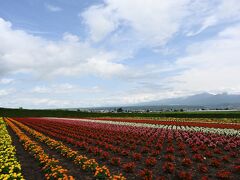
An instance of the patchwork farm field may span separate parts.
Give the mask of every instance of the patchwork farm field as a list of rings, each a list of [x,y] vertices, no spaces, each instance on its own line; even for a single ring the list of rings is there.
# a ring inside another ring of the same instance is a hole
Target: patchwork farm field
[[[201,120],[187,120],[181,121],[181,119],[165,120],[136,119],[116,118],[79,119],[67,118],[0,118],[0,124],[1,128],[0,133],[1,138],[0,151],[0,179],[90,179],[112,179],[116,180],[133,179],[143,179],[147,180],[156,179],[162,180],[175,179],[181,179],[185,180],[196,179],[204,180],[211,179],[228,179],[237,180],[240,176],[240,124]]]

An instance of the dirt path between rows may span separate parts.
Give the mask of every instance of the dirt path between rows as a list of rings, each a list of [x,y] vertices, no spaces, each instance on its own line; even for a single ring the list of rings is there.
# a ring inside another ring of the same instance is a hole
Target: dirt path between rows
[[[23,146],[19,141],[18,137],[17,136],[9,126],[7,126],[7,129],[12,139],[12,143],[14,147],[15,145],[16,151],[16,156],[20,163],[21,164],[22,172],[23,175],[26,180],[41,180],[45,179],[43,174],[41,171],[41,167],[39,166],[37,161],[25,150]]]
[[[56,151],[49,148],[45,143],[41,142],[32,136],[32,135],[21,128],[17,125],[17,124],[13,123],[17,126],[32,140],[37,142],[43,149],[47,154],[56,159],[59,160],[59,165],[68,170],[69,174],[70,175],[71,175],[77,180],[93,180],[94,178],[93,174],[90,172],[83,171],[81,168],[76,165],[70,160],[65,157],[64,157],[59,153]]]

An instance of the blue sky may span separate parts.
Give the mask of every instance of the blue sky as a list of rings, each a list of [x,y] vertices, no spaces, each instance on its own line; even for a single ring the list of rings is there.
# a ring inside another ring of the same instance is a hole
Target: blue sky
[[[238,0],[175,0],[98,0],[94,1],[74,0],[24,0],[20,1],[10,0],[6,1],[0,0],[0,106],[9,107],[41,108],[83,107],[96,106],[123,105],[174,97],[190,95],[203,92],[218,93],[226,92],[240,94],[240,82],[238,78],[240,74],[240,4]]]

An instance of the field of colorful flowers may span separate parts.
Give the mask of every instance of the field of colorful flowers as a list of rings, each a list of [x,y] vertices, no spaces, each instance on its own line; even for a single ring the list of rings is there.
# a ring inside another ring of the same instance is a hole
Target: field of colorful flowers
[[[13,138],[17,138],[26,153],[30,154],[30,158],[37,162],[40,169],[39,173],[46,179],[110,179],[114,180],[135,179],[143,179],[147,180],[156,179],[199,179],[203,180],[210,179],[230,179],[234,180],[240,178],[240,135],[239,124],[222,123],[220,124],[214,123],[198,122],[164,121],[124,119],[81,119],[59,118],[6,118],[0,119],[1,133],[1,137],[5,136],[3,143],[1,140],[1,150],[0,163],[4,162],[5,153],[12,153],[6,150],[6,143],[3,145],[5,141],[12,147],[10,133]],[[18,179],[23,179],[21,172],[21,167],[15,157],[15,149],[12,148],[13,155],[9,155],[11,163],[4,163],[12,166],[8,170],[4,169],[2,165],[0,171],[5,173],[4,178],[7,174],[18,176]],[[18,172],[9,171],[13,167]],[[28,176],[28,179],[34,179],[34,177]],[[16,145],[17,152],[20,148]],[[25,168],[23,165],[23,172]]]
[[[23,178],[21,171],[21,166],[16,157],[16,152],[15,148],[12,144],[12,140],[6,128],[6,125],[2,118],[0,118],[0,140],[1,138],[0,145],[0,179],[13,179],[22,180]]]

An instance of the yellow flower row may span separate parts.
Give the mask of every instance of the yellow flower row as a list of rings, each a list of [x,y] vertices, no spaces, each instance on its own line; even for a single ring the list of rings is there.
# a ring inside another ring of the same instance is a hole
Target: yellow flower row
[[[8,126],[9,125],[19,138],[20,142],[22,142],[24,149],[34,156],[39,162],[42,167],[42,171],[44,172],[46,180],[47,179],[52,179],[67,180],[71,180],[75,179],[73,177],[68,175],[68,170],[63,168],[63,167],[58,165],[59,160],[50,157],[48,154],[46,154],[40,145],[34,141],[33,141],[26,135],[15,125],[9,120],[7,119],[4,120],[7,122]]]
[[[24,180],[23,176],[21,172],[21,166],[16,157],[16,150],[14,146],[12,145],[12,141],[11,137],[8,133],[5,122],[4,123],[3,118],[0,117],[0,140],[1,138],[0,145],[0,179],[6,180],[9,179]]]
[[[97,163],[95,159],[88,159],[85,155],[81,155],[78,151],[75,151],[70,148],[66,146],[60,141],[55,140],[33,129],[32,129],[25,125],[19,122],[12,119],[8,119],[10,120],[17,124],[18,126],[26,131],[32,135],[37,139],[42,142],[43,142],[52,149],[54,149],[60,152],[62,156],[66,157],[72,160],[73,160],[74,163],[78,165],[84,170],[93,172],[95,178],[98,179],[107,179],[120,180],[124,180],[126,179],[122,174],[118,175],[113,175],[111,176],[109,169],[105,166],[101,166]]]

